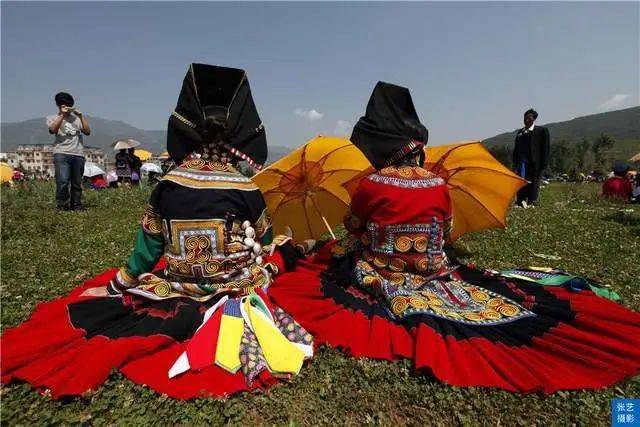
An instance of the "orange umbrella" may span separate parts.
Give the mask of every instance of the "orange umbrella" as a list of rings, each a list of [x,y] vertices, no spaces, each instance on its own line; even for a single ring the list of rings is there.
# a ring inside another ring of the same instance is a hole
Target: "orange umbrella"
[[[135,149],[134,153],[135,153],[136,156],[140,158],[140,160],[144,162],[145,161],[152,157],[153,155],[152,153],[146,150],[140,149]]]
[[[452,203],[452,211],[453,227],[450,239],[454,240],[467,233],[489,228],[504,228],[506,224],[506,214],[513,198],[517,191],[528,182],[515,174],[493,157],[489,151],[478,141],[473,141],[441,146],[434,146],[426,148],[426,158],[424,167],[444,178],[448,186]]]
[[[349,141],[342,138],[319,136],[271,165],[253,177],[254,182],[260,187],[272,217],[275,233],[283,233],[286,227],[290,226],[297,241],[312,238],[317,238],[329,231],[335,239],[332,228],[341,223],[348,209],[352,194],[361,178],[373,171],[369,162],[359,149]]]
[[[9,165],[6,163],[0,163],[0,183],[10,182],[12,180],[13,174],[13,168]]]

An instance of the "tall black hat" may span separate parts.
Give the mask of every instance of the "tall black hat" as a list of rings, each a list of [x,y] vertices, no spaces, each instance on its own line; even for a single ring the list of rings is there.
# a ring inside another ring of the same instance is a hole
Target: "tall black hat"
[[[428,131],[418,118],[410,93],[407,88],[383,82],[378,82],[369,100],[366,110],[365,116],[361,117],[354,127],[351,140],[363,153],[377,170],[390,165],[418,147],[426,145],[428,138]]]
[[[203,135],[207,132],[204,128],[205,120],[209,117],[226,116],[226,130],[224,147],[233,154],[258,168],[267,160],[267,147],[265,131],[253,100],[246,72],[240,69],[193,63],[189,67],[183,83],[176,107],[169,119],[167,137],[167,149],[172,159],[179,163],[189,154],[204,144]]]

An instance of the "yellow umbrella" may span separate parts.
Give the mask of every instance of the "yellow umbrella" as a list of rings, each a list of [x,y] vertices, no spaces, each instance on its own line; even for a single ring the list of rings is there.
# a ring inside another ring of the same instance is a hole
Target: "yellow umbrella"
[[[135,155],[139,157],[141,161],[145,161],[152,157],[153,155],[152,153],[146,150],[140,149],[135,149]]]
[[[10,182],[12,180],[13,172],[13,168],[7,164],[5,163],[0,163],[0,183]]]
[[[479,141],[473,141],[441,146],[426,147],[426,158],[424,167],[444,178],[448,186],[452,203],[453,230],[450,239],[454,240],[467,233],[489,228],[504,228],[506,224],[506,216],[508,208],[513,198],[519,189],[526,184],[526,180],[522,179],[496,160],[486,148]]]
[[[634,162],[640,162],[640,153],[637,153],[637,154],[630,158],[629,161]]]
[[[359,149],[349,141],[342,138],[319,136],[309,142],[255,175],[253,179],[263,193],[268,209],[272,216],[274,231],[283,234],[285,227],[290,226],[297,241],[312,238],[318,238],[328,231],[333,235],[331,228],[341,223],[350,203],[351,196],[361,178],[373,171],[369,162]]]

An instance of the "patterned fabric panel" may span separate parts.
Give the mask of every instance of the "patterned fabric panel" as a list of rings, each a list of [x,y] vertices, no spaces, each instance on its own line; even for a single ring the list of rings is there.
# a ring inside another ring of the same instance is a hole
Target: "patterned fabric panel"
[[[144,232],[148,234],[155,235],[162,235],[162,217],[155,210],[150,204],[145,209],[140,224]]]
[[[355,268],[356,282],[360,288],[386,301],[389,314],[394,317],[399,318],[416,315],[429,315],[464,324],[479,325],[493,325],[512,322],[527,317],[535,316],[535,314],[510,299],[491,291],[454,278],[446,273],[433,278],[412,274],[405,274],[392,278],[385,277],[378,273],[375,268],[363,260],[359,260]]]
[[[405,166],[403,167],[388,167],[383,169],[376,173],[369,175],[368,179],[373,182],[380,183],[403,188],[427,188],[442,185],[446,182],[442,178],[420,167],[415,167]]]
[[[207,161],[200,159],[192,159],[184,162],[179,166],[168,173],[164,176],[163,180],[177,183],[186,187],[193,188],[226,189],[234,189],[244,191],[254,191],[258,189],[251,179],[241,174],[230,165],[215,161]]]
[[[373,264],[376,268],[394,272],[401,272],[408,271],[422,274],[439,270],[446,262],[446,256],[443,250],[445,237],[451,221],[439,221],[435,216],[430,224],[406,224],[390,225],[382,227],[374,223],[368,223],[366,233],[362,235],[361,242],[366,249],[363,253],[364,259]]]

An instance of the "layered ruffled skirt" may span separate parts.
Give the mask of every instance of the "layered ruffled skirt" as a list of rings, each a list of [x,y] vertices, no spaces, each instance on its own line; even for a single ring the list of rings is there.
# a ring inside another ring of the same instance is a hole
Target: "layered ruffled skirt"
[[[39,305],[29,320],[17,327],[6,330],[1,339],[2,351],[1,367],[3,385],[16,380],[25,381],[42,390],[49,390],[54,398],[83,394],[100,386],[114,369],[118,369],[131,380],[178,399],[187,399],[204,396],[221,397],[240,392],[267,388],[283,378],[289,378],[299,370],[303,359],[312,356],[313,338],[281,309],[270,302],[260,290],[243,304],[231,298],[223,305],[219,299],[201,303],[188,298],[174,298],[156,301],[132,295],[121,297],[94,297],[81,295],[88,289],[107,285],[117,270],[104,273],[78,287],[65,297]]]
[[[483,295],[492,295],[497,304],[512,301],[502,312],[513,319],[505,322],[479,319],[468,315],[474,322],[425,314],[418,314],[401,318],[395,316],[387,303],[380,302],[357,286],[340,284],[326,262],[301,262],[296,271],[279,277],[269,290],[270,297],[313,335],[317,344],[327,344],[353,356],[387,360],[412,359],[415,369],[430,373],[442,382],[459,386],[488,386],[522,393],[535,392],[551,393],[563,389],[593,389],[608,386],[640,371],[640,314],[588,291],[575,292],[565,287],[549,287],[523,280],[505,278],[492,272],[461,266],[451,274],[451,279]],[[515,316],[515,304],[525,309],[527,315]],[[498,317],[493,309],[489,313]]]

